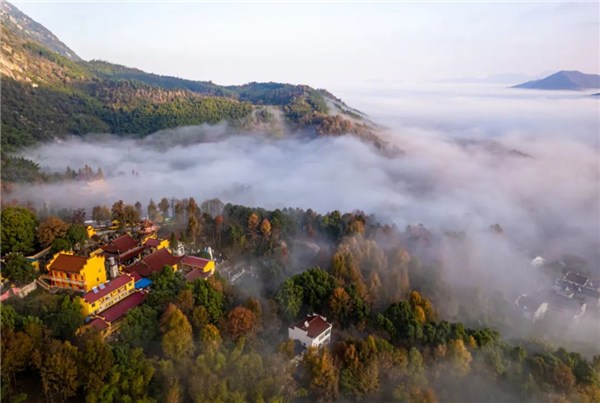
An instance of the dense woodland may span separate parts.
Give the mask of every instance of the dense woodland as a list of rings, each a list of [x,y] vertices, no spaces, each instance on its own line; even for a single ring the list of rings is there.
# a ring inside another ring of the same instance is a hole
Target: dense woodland
[[[297,209],[267,210],[231,205],[213,199],[199,204],[192,198],[181,200],[165,199],[131,205],[121,202],[93,208],[89,218],[83,209],[52,212],[11,205],[2,210],[3,276],[17,280],[25,266],[21,256],[45,246],[82,250],[87,242],[80,228],[85,217],[101,222],[118,219],[125,229],[143,215],[161,223],[160,233],[174,243],[183,242],[189,247],[213,246],[224,259],[220,267],[236,261],[251,262],[256,274],[233,285],[221,274],[189,283],[168,267],[153,276],[153,286],[144,304],[128,313],[118,331],[105,340],[92,331],[76,332],[85,321],[71,295],[38,290],[24,299],[12,298],[2,305],[2,398],[14,401],[65,401],[71,399],[102,402],[141,401],[195,402],[234,401],[324,401],[347,400],[417,402],[470,401],[594,402],[600,400],[600,356],[588,357],[534,340],[504,339],[494,327],[446,320],[443,307],[455,295],[448,295],[439,264],[427,262],[410,253],[422,242],[432,243],[431,234],[422,226],[401,229],[381,224],[359,212],[344,215],[336,211],[324,215]],[[321,350],[310,350],[296,363],[294,345],[287,340],[287,326],[311,312],[320,312],[334,323],[332,345]],[[25,282],[38,274],[30,270]]]

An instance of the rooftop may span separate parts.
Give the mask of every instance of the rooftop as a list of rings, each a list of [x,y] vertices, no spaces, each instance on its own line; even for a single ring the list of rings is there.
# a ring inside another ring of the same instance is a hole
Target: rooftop
[[[204,272],[203,270],[195,269],[194,269],[185,275],[185,280],[189,282],[195,281],[196,280],[200,278],[204,279],[208,278],[211,274],[211,272]]]
[[[129,234],[125,234],[111,241],[106,245],[102,246],[102,248],[105,252],[121,254],[134,248],[138,247],[138,242],[133,239]]]
[[[116,304],[112,306],[99,315],[109,322],[113,322],[123,317],[127,312],[135,307],[139,306],[143,301],[145,297],[145,293],[141,292],[136,292],[120,301]]]
[[[151,238],[147,240],[146,239],[145,245],[149,247],[158,247],[160,244],[162,240],[155,238]]]
[[[584,276],[574,272],[570,271],[564,276],[565,280],[583,287],[588,281],[588,278]]]
[[[96,288],[95,286],[96,292],[92,291],[89,292],[84,295],[83,298],[87,303],[92,303],[98,300],[134,280],[130,275],[126,274],[122,274],[114,279],[103,284]]]
[[[173,256],[167,249],[161,249],[147,256],[141,261],[126,267],[123,269],[128,272],[135,272],[144,277],[148,277],[152,273],[161,271],[165,265],[173,266],[177,264],[181,261],[180,257]]]
[[[108,328],[109,324],[101,318],[96,318],[90,322],[89,325],[91,327],[95,328],[100,331],[102,331]]]
[[[61,253],[52,263],[48,268],[51,272],[53,270],[74,273],[79,273],[86,263],[87,262],[87,258],[79,256],[70,255]]]
[[[306,319],[296,324],[295,327],[299,328],[307,332],[307,336],[311,338],[316,338],[326,331],[326,330],[332,326],[330,323],[326,322],[325,318],[319,315],[307,315]]]
[[[204,268],[210,261],[209,259],[199,258],[201,257],[189,256],[184,256],[181,263],[198,269],[204,269]]]

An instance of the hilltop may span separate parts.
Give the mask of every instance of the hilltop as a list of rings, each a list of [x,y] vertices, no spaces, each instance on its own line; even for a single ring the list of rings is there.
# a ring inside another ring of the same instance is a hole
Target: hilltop
[[[560,71],[542,79],[530,81],[511,87],[514,88],[535,89],[550,90],[581,90],[593,88],[600,88],[600,75],[594,74],[587,74],[577,71]]]
[[[260,132],[280,136],[301,131],[315,136],[352,134],[381,147],[372,125],[361,113],[349,107],[326,90],[312,88],[308,86],[277,83],[251,83],[239,86],[221,86],[208,81],[196,81],[148,73],[138,69],[97,60],[85,61],[48,30],[7,2],[2,2],[0,15],[2,22],[2,146],[4,151],[14,151],[22,147],[71,135],[81,135],[100,132],[121,135],[144,136],[159,130],[182,126],[226,122],[235,130]]]

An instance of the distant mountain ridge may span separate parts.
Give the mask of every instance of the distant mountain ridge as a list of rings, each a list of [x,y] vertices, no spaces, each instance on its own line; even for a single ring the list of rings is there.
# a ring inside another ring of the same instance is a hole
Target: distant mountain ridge
[[[252,83],[236,86],[221,86],[208,81],[196,81],[148,73],[137,69],[97,60],[84,61],[48,30],[4,0],[1,9],[2,29],[2,56],[0,63],[2,77],[1,98],[2,116],[2,154],[43,141],[89,133],[107,133],[142,136],[164,129],[207,123],[228,122],[234,131],[254,131],[279,136],[300,131],[318,136],[352,134],[379,147],[383,144],[374,133],[374,126],[359,112],[349,107],[326,90],[312,88],[308,86],[277,83]]]
[[[51,50],[56,53],[73,61],[79,61],[83,60],[78,55],[62,42],[51,32],[43,26],[32,19],[8,2],[3,0],[0,6],[0,19],[3,29],[3,34],[6,29],[18,34],[24,39],[36,42]]]
[[[513,88],[552,90],[579,90],[600,88],[600,75],[594,74],[587,74],[577,71],[560,71],[545,78],[538,80],[529,81],[512,87]]]

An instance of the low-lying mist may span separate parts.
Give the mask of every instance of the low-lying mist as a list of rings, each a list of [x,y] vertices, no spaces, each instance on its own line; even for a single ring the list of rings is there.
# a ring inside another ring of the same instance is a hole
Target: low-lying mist
[[[119,199],[131,203],[164,197],[218,198],[225,202],[268,208],[299,207],[323,212],[360,210],[401,227],[421,223],[434,232],[463,231],[469,235],[468,247],[461,251],[449,244],[440,247],[448,272],[468,279],[449,279],[451,284],[475,278],[477,283],[501,289],[513,288],[537,289],[543,280],[530,272],[529,260],[538,253],[551,260],[566,254],[577,254],[588,261],[588,269],[600,277],[600,169],[598,100],[582,93],[531,92],[499,88],[443,89],[393,91],[354,90],[340,93],[348,104],[363,109],[373,120],[386,126],[379,135],[406,152],[393,158],[351,136],[310,138],[288,134],[281,140],[255,134],[233,134],[226,125],[189,127],[159,132],[140,140],[101,135],[73,138],[27,150],[24,155],[37,161],[44,170],[63,172],[65,168],[102,167],[106,181],[87,184],[80,182],[18,187],[9,197],[57,207],[90,207],[96,204],[110,204]],[[509,241],[498,242],[489,236],[488,226],[498,223]],[[477,266],[477,275],[469,277],[463,271]]]

